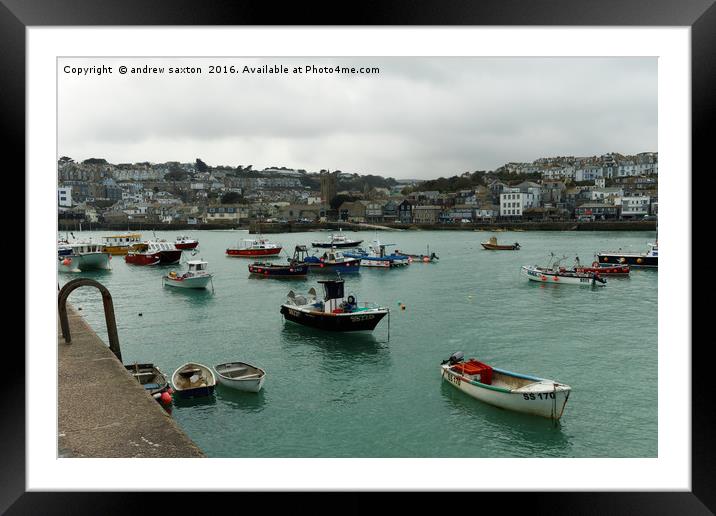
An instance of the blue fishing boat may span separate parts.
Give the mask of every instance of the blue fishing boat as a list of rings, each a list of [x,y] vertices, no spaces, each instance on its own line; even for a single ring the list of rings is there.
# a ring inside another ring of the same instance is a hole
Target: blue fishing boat
[[[408,265],[410,262],[409,256],[401,254],[392,253],[388,254],[385,248],[396,244],[383,244],[377,240],[370,246],[368,251],[361,249],[355,251],[343,253],[347,257],[361,259],[361,266],[366,267],[391,268]]]
[[[309,255],[306,246],[299,245],[295,247],[294,258],[295,261],[305,263],[311,272],[322,273],[338,273],[342,274],[351,273],[360,273],[361,258],[348,257],[345,253],[332,249],[317,255]]]

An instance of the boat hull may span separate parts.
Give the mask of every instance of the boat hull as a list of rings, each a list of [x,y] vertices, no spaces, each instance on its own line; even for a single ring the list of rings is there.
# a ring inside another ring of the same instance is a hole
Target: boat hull
[[[514,245],[498,245],[486,243],[482,242],[481,244],[484,249],[489,250],[519,250],[519,247]]]
[[[105,245],[105,250],[112,255],[117,256],[124,256],[131,252],[140,252],[146,250],[148,244],[138,243],[137,244],[125,245]]]
[[[255,393],[260,391],[264,383],[265,375],[257,379],[233,379],[224,377],[219,374],[218,377],[218,383],[225,387],[244,392],[253,392]]]
[[[175,242],[174,246],[178,249],[183,250],[188,250],[195,249],[198,245],[198,241],[195,241],[191,242]]]
[[[78,255],[69,254],[71,255],[58,256],[58,270],[64,272],[80,272],[92,270],[110,270],[110,254],[106,252],[99,252],[97,253],[89,253]]]
[[[598,260],[601,264],[615,264],[628,265],[633,267],[658,268],[658,256],[649,256],[629,254],[599,253],[597,254]]]
[[[593,275],[585,276],[567,276],[546,272],[523,266],[521,272],[528,280],[541,283],[561,284],[587,286],[604,286],[605,283],[594,278]]]
[[[157,265],[161,263],[161,258],[159,253],[130,253],[125,256],[125,262],[129,264],[135,265],[146,266]]]
[[[304,264],[292,266],[293,265],[285,265],[262,264],[256,263],[248,266],[249,272],[251,275],[261,277],[277,277],[281,278],[304,277],[307,275],[309,269],[308,265]]]
[[[342,274],[351,273],[359,273],[360,271],[361,260],[352,258],[341,262],[321,261],[320,259],[313,257],[308,257],[305,262],[308,266],[310,271],[316,273],[334,273],[338,272]]]
[[[229,248],[225,251],[227,256],[236,257],[251,257],[268,256],[272,256],[279,255],[282,249],[280,246],[276,248],[264,249],[241,249]]]
[[[472,381],[453,371],[446,365],[442,365],[441,370],[442,379],[459,390],[480,401],[505,409],[552,419],[560,419],[564,411],[571,389],[561,386],[557,388],[547,388],[535,391],[523,392],[516,390],[508,390]],[[496,372],[507,373],[508,372],[494,368]]]
[[[359,247],[363,240],[357,241],[351,241],[338,243],[316,242],[312,242],[311,246],[315,248],[329,248],[327,249],[334,248],[339,249]]]
[[[348,314],[334,314],[319,312],[311,312],[298,309],[289,305],[282,305],[280,312],[286,320],[299,324],[328,331],[342,332],[357,331],[370,331],[374,330],[378,323],[388,314],[388,310],[364,312],[356,312]]]
[[[614,265],[610,266],[577,267],[575,270],[578,272],[589,273],[595,273],[606,276],[629,276],[630,270],[630,266],[626,265]]]
[[[174,278],[168,276],[164,276],[164,285],[177,288],[194,289],[205,289],[213,277],[210,274],[205,276],[201,276],[185,278],[178,277]]]

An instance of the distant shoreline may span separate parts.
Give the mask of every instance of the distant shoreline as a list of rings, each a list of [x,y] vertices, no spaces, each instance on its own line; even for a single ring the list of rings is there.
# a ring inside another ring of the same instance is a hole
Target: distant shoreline
[[[247,230],[251,233],[286,233],[342,229],[348,231],[373,231],[377,230],[394,231],[398,230],[417,231],[482,231],[486,232],[497,231],[656,231],[656,221],[606,221],[584,222],[570,221],[548,222],[510,222],[447,224],[358,224],[346,222],[306,223],[290,223],[210,224],[150,224],[144,223],[114,224],[84,223],[59,221],[58,231],[96,230],[121,232],[132,231],[181,231],[204,230]]]

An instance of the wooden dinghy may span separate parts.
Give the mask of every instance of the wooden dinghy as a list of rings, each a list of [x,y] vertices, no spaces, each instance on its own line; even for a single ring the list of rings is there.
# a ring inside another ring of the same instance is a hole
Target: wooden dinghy
[[[476,360],[464,361],[464,353],[458,351],[441,363],[441,375],[444,380],[463,392],[483,402],[506,409],[557,420],[561,418],[571,391],[571,387],[553,380],[516,373],[492,367]]]
[[[246,363],[240,362],[232,362],[217,365],[213,368],[216,371],[219,384],[237,390],[251,392],[259,392],[264,382],[266,374],[264,370]]]
[[[187,398],[201,396],[207,396],[213,393],[216,383],[216,379],[212,370],[208,367],[204,365],[190,362],[178,368],[172,375],[172,381],[176,394],[181,398]]]
[[[171,395],[173,391],[169,384],[165,375],[153,364],[149,363],[143,364],[136,363],[129,365],[125,365],[125,368],[144,388],[154,399],[163,404],[167,404],[171,402]]]

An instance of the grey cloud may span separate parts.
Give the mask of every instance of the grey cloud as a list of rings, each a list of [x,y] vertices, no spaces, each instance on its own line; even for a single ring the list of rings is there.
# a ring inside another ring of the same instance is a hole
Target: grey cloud
[[[189,160],[200,157],[210,164],[286,165],[311,170],[327,168],[404,177],[432,177],[457,174],[467,170],[492,169],[508,161],[530,161],[545,155],[589,155],[612,151],[630,153],[657,149],[657,63],[655,58],[304,58],[296,59],[134,59],[132,65],[175,66],[198,65],[207,70],[209,64],[236,65],[285,64],[292,67],[311,62],[317,65],[380,66],[381,74],[369,76],[236,75],[152,76],[109,75],[78,78],[59,73],[59,154],[81,159],[100,156],[114,162]],[[66,59],[73,66],[90,66],[98,60]],[[124,59],[107,59],[106,64],[131,66]]]

